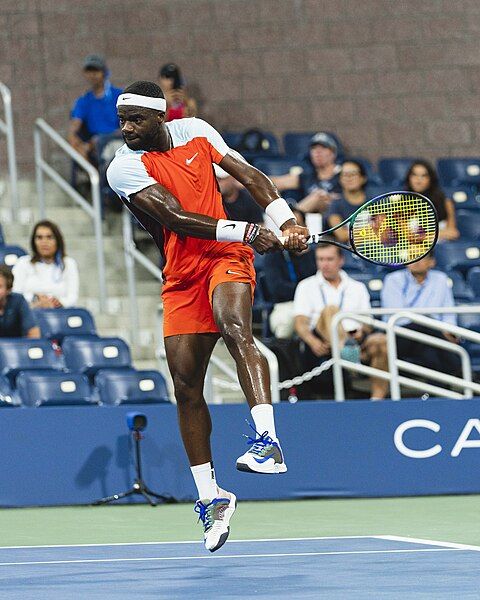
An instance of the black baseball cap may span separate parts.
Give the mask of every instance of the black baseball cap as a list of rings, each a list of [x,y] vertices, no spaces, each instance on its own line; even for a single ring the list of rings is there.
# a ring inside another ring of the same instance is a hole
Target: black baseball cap
[[[338,149],[337,144],[335,140],[332,136],[327,133],[323,132],[318,132],[311,138],[310,143],[310,147],[317,145],[320,145],[324,147],[329,148],[337,155]]]
[[[105,72],[107,68],[106,62],[102,55],[95,54],[90,54],[84,59],[83,68],[84,70],[91,69],[99,70]]]

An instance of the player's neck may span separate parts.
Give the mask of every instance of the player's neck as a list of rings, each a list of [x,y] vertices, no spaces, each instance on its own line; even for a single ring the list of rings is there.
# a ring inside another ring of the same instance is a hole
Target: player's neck
[[[173,142],[168,128],[164,126],[160,130],[157,135],[150,147],[145,149],[148,151],[167,152],[173,148]]]

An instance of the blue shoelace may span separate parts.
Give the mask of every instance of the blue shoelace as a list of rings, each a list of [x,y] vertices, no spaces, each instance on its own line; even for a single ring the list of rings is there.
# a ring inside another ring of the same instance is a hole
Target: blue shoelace
[[[202,521],[205,531],[207,531],[213,526],[214,520],[213,514],[213,510],[216,504],[220,502],[224,502],[224,498],[217,498],[212,500],[209,504],[205,505],[200,500],[195,503],[194,511],[199,514],[198,521]]]
[[[248,451],[254,454],[260,455],[267,445],[275,444],[274,443],[273,439],[268,435],[268,431],[266,431],[261,434],[257,431],[253,425],[246,419],[246,421],[249,426],[255,433],[257,437],[253,438],[249,436],[244,434],[247,439],[247,444],[252,446]]]

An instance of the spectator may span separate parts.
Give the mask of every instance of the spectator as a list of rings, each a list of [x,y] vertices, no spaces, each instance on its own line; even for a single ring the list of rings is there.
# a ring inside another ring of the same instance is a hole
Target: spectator
[[[346,160],[341,167],[340,178],[340,183],[342,190],[342,197],[334,200],[330,206],[327,217],[328,227],[333,227],[342,222],[354,213],[367,199],[365,189],[368,179],[364,166],[360,162],[353,160]],[[345,243],[349,238],[349,232],[348,225],[347,225],[333,232],[337,241]]]
[[[351,278],[342,269],[344,262],[342,250],[336,246],[319,244],[315,251],[317,273],[298,283],[294,299],[295,330],[304,343],[303,358],[305,369],[311,369],[331,356],[331,325],[333,316],[340,310],[370,310],[370,296],[365,285]],[[357,349],[357,360],[370,363],[372,367],[387,370],[385,335],[374,333],[370,334],[370,330],[354,319],[345,319],[340,327],[339,334],[341,342],[349,350],[348,359],[352,357],[352,350]],[[371,398],[383,399],[387,391],[387,384],[381,379],[371,378]]]
[[[91,89],[76,100],[72,109],[68,138],[71,145],[85,158],[97,166],[98,161],[96,144],[99,140],[99,136],[113,136],[120,137],[119,125],[116,108],[116,102],[123,89],[112,86],[109,79],[109,72],[104,58],[98,55],[93,54],[87,56],[84,61],[83,68],[84,75]]]
[[[32,256],[23,256],[18,259],[13,269],[15,277],[14,290],[24,295],[32,308],[54,308],[74,306],[78,302],[79,288],[79,280],[77,263],[73,258],[66,256],[63,237],[57,225],[48,220],[37,222],[34,228],[31,239]]]
[[[265,214],[261,207],[255,201],[243,185],[219,166],[215,164],[214,168],[220,192],[222,196],[223,204],[224,209],[229,219],[254,223],[263,223]]]
[[[12,292],[14,277],[9,268],[5,265],[0,265],[0,337],[17,337],[40,338],[40,330],[35,321],[32,311],[24,297],[20,294]]]
[[[340,196],[341,190],[339,179],[340,166],[335,162],[338,150],[337,145],[333,137],[326,133],[320,132],[312,137],[310,142],[309,161],[312,169],[306,169],[300,173],[292,173],[271,178],[280,191],[291,189],[299,189],[303,198],[298,204],[298,208],[307,213],[324,213],[332,201]]]
[[[432,251],[427,256],[403,269],[388,274],[385,278],[381,293],[382,308],[396,308],[400,309],[453,307],[455,305],[452,290],[448,283],[448,278],[446,274],[433,268],[436,262]],[[397,336],[397,353],[399,358],[450,374],[459,374],[459,364],[458,357],[451,352],[430,346],[420,342]],[[457,338],[448,332],[439,332],[419,324],[413,323],[407,319],[401,319],[398,324],[409,329],[444,339],[454,343],[458,342]],[[429,314],[428,316],[443,322],[457,325],[456,314]]]
[[[294,296],[298,282],[314,275],[316,271],[314,250],[310,249],[307,254],[297,255],[288,252],[265,254],[263,269],[266,287],[269,293],[269,298],[274,304],[269,320],[270,328],[274,336],[278,339],[290,339],[294,333]],[[293,209],[298,225],[304,225],[304,214],[294,208]]]
[[[178,66],[172,63],[161,66],[158,83],[164,93],[167,104],[167,108],[166,121],[171,121],[177,119],[188,117],[195,117],[197,113],[197,104],[195,100],[189,96],[185,88],[185,81]]]
[[[430,163],[419,159],[412,164],[406,176],[405,185],[407,190],[419,193],[424,195],[430,199],[436,208],[440,225],[439,239],[447,241],[457,239],[460,235],[456,225],[455,207],[453,200],[446,197],[439,184],[437,173]]]

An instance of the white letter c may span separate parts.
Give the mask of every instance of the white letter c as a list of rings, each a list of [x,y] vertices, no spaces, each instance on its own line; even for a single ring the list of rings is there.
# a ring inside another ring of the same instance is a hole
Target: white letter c
[[[425,450],[414,450],[409,448],[404,444],[403,437],[404,433],[409,429],[418,427],[422,427],[438,433],[440,430],[440,425],[437,423],[429,420],[421,419],[415,419],[406,421],[399,425],[395,431],[394,436],[394,443],[398,451],[407,457],[420,459],[432,457],[441,452],[442,448],[439,444]]]

